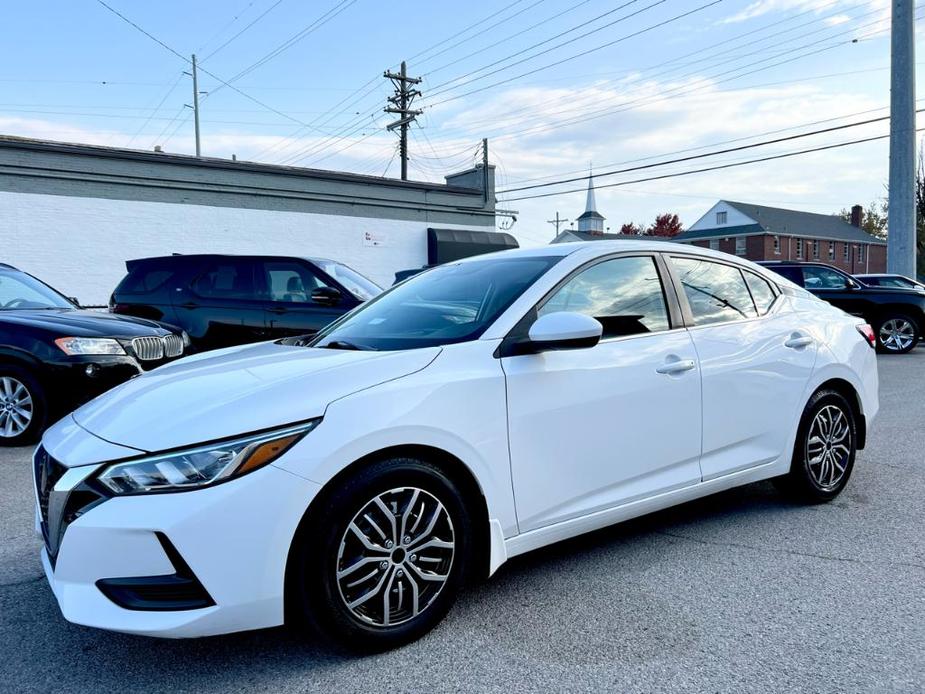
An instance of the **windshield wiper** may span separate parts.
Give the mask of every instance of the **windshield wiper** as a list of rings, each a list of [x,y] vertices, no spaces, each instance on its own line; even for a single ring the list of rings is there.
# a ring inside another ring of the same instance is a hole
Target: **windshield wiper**
[[[343,340],[333,340],[322,345],[316,345],[320,348],[331,349],[347,350],[360,351],[369,350],[376,351],[370,347],[361,346],[351,342]]]

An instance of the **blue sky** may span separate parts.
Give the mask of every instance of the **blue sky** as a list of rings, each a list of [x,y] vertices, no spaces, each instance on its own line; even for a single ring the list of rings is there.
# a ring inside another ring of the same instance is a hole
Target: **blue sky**
[[[743,144],[886,115],[889,90],[888,0],[722,0],[706,8],[710,0],[471,0],[465,3],[357,0],[276,0],[176,1],[106,0],[107,4],[184,56],[196,51],[203,68],[235,88],[201,73],[203,154],[397,176],[395,137],[382,128],[389,118],[380,112],[390,87],[380,73],[407,58],[411,75],[423,75],[423,115],[412,133],[412,178],[433,180],[472,163],[480,137],[488,137],[501,189],[583,172],[591,161],[599,172],[628,161],[657,162],[680,150],[709,151],[717,143]],[[0,133],[51,139],[192,153],[191,88],[184,61],[93,0],[53,0],[5,5],[0,74]],[[599,190],[597,205],[614,231],[625,221],[649,222],[660,212],[676,212],[689,225],[719,197],[830,213],[883,195],[888,146],[882,141],[708,173]],[[585,195],[577,192],[546,198],[501,202],[520,214],[512,230],[525,245],[548,241],[555,212],[572,219],[581,213]],[[787,143],[648,171],[652,175],[885,134],[888,124],[881,122]],[[641,176],[624,174],[599,179],[600,186]],[[581,189],[580,183],[532,192]],[[247,75],[237,75],[269,55]]]

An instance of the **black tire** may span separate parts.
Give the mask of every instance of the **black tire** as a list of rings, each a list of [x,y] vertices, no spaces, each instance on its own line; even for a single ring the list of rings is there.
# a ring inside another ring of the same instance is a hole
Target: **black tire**
[[[773,480],[779,489],[798,501],[809,503],[823,503],[833,500],[845,487],[853,469],[857,448],[857,434],[856,415],[851,405],[843,395],[834,390],[819,390],[812,396],[806,406],[797,432],[790,470],[787,474]],[[823,423],[827,419],[831,422],[842,422],[831,427],[832,436],[826,437]],[[822,443],[811,440],[820,438],[820,424],[822,424]],[[833,449],[832,442],[837,440],[838,444]],[[844,420],[839,419],[836,413],[840,413]]]
[[[921,330],[917,321],[908,315],[901,313],[890,313],[881,317],[873,327],[877,338],[877,351],[886,354],[904,354],[915,348],[921,336]]]
[[[307,625],[324,639],[350,651],[377,652],[400,646],[422,637],[446,616],[469,572],[472,546],[472,521],[458,488],[440,469],[424,461],[410,458],[395,458],[374,462],[343,481],[313,504],[302,523],[291,549],[287,574],[287,621],[297,625]],[[350,528],[354,523],[367,539],[390,545],[390,555],[369,549]],[[452,549],[432,547],[418,551],[413,548],[431,544],[430,536],[421,532],[435,519],[433,539],[454,544]],[[374,505],[376,498],[391,506],[393,518],[397,508],[397,531],[391,530],[381,506]],[[367,597],[371,591],[375,596],[352,609],[347,604]],[[361,560],[368,563],[343,578],[343,574]],[[446,581],[422,580],[421,576],[446,575]],[[412,595],[418,596],[419,613],[413,615]],[[402,516],[406,516],[405,535],[401,536]],[[366,575],[358,587],[349,585]],[[383,618],[388,603],[390,620]],[[398,533],[400,544],[389,540]],[[446,511],[439,513],[438,501]]]
[[[36,442],[45,428],[47,417],[47,403],[44,389],[41,384],[28,370],[16,365],[0,364],[0,447],[8,447],[28,445]],[[24,407],[22,397],[17,395],[15,403],[10,396],[12,392],[21,393],[19,387],[23,388],[28,395],[29,408]],[[19,427],[24,420],[22,413],[28,411],[29,417],[27,426],[19,432]],[[16,419],[12,419],[13,409],[18,404]],[[12,386],[14,390],[7,392],[6,387]],[[2,413],[5,408],[6,414]]]

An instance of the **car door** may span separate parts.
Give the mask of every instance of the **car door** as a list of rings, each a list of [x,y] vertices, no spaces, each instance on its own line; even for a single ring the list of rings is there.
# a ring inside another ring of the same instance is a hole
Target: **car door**
[[[266,339],[264,317],[265,301],[259,296],[256,281],[256,262],[246,258],[223,257],[209,261],[193,279],[189,286],[182,289],[175,301],[177,318],[192,338],[197,349],[204,350],[253,342]]]
[[[813,294],[850,314],[860,316],[869,315],[872,306],[864,293],[858,290],[858,285],[848,276],[833,268],[817,265],[805,265],[801,267],[803,278],[803,286]]]
[[[682,305],[699,360],[703,403],[703,438],[701,464],[704,481],[770,462],[790,453],[788,446],[796,415],[802,411],[805,388],[814,367],[817,351],[809,316],[784,309],[785,300],[767,280],[734,264],[700,258],[673,255],[669,261],[681,290]]]
[[[297,335],[314,334],[357,304],[351,295],[337,287],[319,272],[303,261],[284,259],[268,259],[261,262],[260,266],[267,299],[265,318],[268,336],[273,338]],[[330,291],[318,293],[319,288]]]
[[[601,341],[592,348],[503,357],[508,402],[511,466],[520,530],[528,531],[700,482],[700,381],[694,348],[689,334],[681,325],[675,297],[667,292],[655,255],[641,254],[599,260],[575,272],[539,305],[533,318],[552,311],[576,311],[595,317],[604,327]],[[530,319],[521,322],[529,328]]]

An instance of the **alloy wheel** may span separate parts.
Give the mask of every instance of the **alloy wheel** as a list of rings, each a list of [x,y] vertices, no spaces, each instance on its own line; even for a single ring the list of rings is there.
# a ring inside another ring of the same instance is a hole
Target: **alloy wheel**
[[[879,339],[884,348],[893,351],[903,351],[909,348],[915,338],[915,328],[910,321],[904,318],[894,318],[886,321],[880,326],[879,333]]]
[[[21,435],[29,427],[34,415],[34,406],[32,396],[24,384],[12,376],[0,376],[0,437],[9,438]]]
[[[815,416],[810,427],[806,444],[806,458],[812,479],[822,490],[830,491],[838,486],[845,474],[851,454],[852,438],[850,422],[844,411],[837,405],[825,405]]]
[[[392,627],[415,618],[432,604],[442,590],[450,574],[456,547],[452,520],[444,505],[428,491],[414,487],[400,487],[381,493],[365,504],[348,525],[339,545],[336,568],[336,581],[342,600],[350,612],[362,622],[378,627]]]

